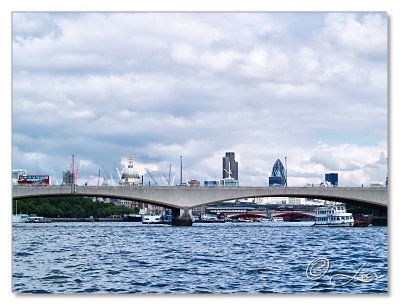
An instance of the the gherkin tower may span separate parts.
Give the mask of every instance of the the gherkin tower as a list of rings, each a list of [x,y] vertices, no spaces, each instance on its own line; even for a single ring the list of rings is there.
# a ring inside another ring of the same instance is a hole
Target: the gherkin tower
[[[286,184],[286,175],[285,168],[280,160],[281,159],[277,159],[272,169],[272,173],[270,178],[269,176],[269,186],[285,186]]]

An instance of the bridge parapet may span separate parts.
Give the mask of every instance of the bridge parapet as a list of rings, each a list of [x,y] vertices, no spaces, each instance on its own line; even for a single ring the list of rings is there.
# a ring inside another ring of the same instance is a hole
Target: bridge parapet
[[[191,208],[202,205],[228,200],[244,198],[263,197],[298,197],[323,199],[341,202],[356,202],[386,207],[389,205],[388,189],[380,187],[367,188],[355,187],[184,187],[140,186],[75,186],[75,194],[71,186],[58,186],[36,187],[13,186],[13,199],[36,197],[77,195],[99,197],[128,199],[150,203],[173,208],[182,208],[187,207]]]

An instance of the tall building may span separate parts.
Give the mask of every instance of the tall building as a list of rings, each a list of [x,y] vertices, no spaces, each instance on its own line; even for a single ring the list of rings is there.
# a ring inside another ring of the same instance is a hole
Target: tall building
[[[329,182],[332,186],[336,186],[337,188],[338,184],[338,173],[328,173],[326,174],[325,175],[325,182]]]
[[[272,169],[272,173],[270,178],[269,176],[269,186],[285,186],[286,184],[286,174],[285,169],[280,159],[277,159]]]
[[[63,173],[63,185],[71,185],[73,184],[73,180],[74,174],[70,171],[69,170],[64,172]]]
[[[235,159],[235,153],[233,152],[226,152],[226,154],[224,158],[223,156],[222,167],[223,167],[222,172],[222,179],[229,178],[229,176],[237,181],[238,181],[238,163]]]

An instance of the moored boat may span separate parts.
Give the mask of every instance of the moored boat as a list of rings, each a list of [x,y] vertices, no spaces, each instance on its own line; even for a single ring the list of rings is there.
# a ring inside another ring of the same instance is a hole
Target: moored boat
[[[145,214],[142,217],[142,224],[162,224],[163,222],[161,216],[162,215]]]
[[[25,222],[29,216],[28,214],[17,214],[12,216],[12,222],[15,223],[25,223]]]
[[[284,226],[294,227],[307,226],[314,226],[316,222],[313,220],[311,220],[285,221],[283,217],[273,217],[270,219],[265,219],[261,222],[263,222],[263,225],[275,227]]]
[[[354,225],[354,221],[353,214],[347,212],[345,205],[332,205],[320,207],[316,208],[316,226],[333,226],[346,227],[350,227]]]
[[[123,221],[130,222],[142,222],[142,215],[140,214],[128,214],[123,216]]]
[[[25,221],[25,223],[51,223],[51,220],[47,218],[43,217],[35,216],[29,216]]]
[[[219,219],[217,215],[209,214],[203,214],[199,217],[193,218],[193,222],[200,223],[224,223],[225,221],[225,219]]]

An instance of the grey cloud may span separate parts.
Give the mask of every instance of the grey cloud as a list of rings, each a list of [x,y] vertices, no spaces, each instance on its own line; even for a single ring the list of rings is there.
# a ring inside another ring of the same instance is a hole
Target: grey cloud
[[[57,38],[62,35],[62,31],[60,27],[50,14],[30,13],[13,13],[13,37],[15,42],[23,44],[24,41],[31,40],[35,38],[45,38],[43,37]]]
[[[240,173],[244,183],[265,182],[276,156],[285,156],[293,148],[313,148],[319,139],[335,144],[351,142],[369,152],[369,146],[386,142],[386,58],[353,57],[350,51],[360,52],[351,44],[341,44],[337,26],[331,28],[326,14],[245,14],[167,13],[110,14],[33,14],[14,18],[13,77],[13,143],[18,150],[13,157],[16,162],[29,151],[59,158],[58,169],[65,163],[59,157],[74,153],[91,162],[85,171],[96,172],[96,167],[113,170],[123,157],[133,153],[142,163],[168,164],[181,154],[185,155],[187,176],[206,178],[220,176],[220,161],[225,150],[234,150],[243,157]],[[345,158],[309,150],[308,160],[332,170],[357,171],[365,161],[350,161]],[[376,35],[383,35],[385,18],[372,21],[349,13],[346,22],[357,21],[362,29],[372,34],[371,24],[379,24]],[[311,173],[305,170],[292,173],[306,180]],[[379,37],[372,44],[385,49]],[[345,29],[345,23],[333,20]],[[35,26],[28,27],[30,19]]]
[[[340,157],[331,152],[327,151],[318,151],[311,156],[310,161],[311,163],[320,164],[330,171],[351,171],[360,169],[361,167],[352,161],[347,159],[343,157]]]

